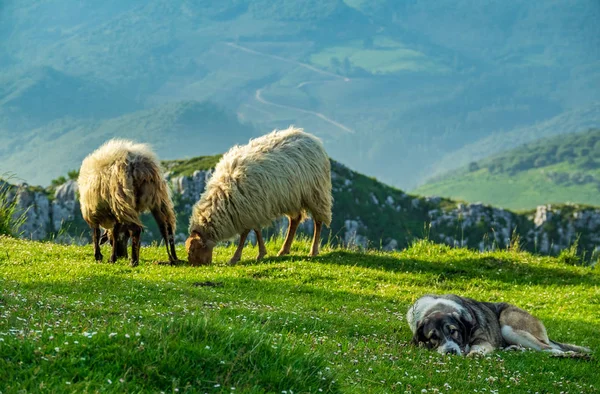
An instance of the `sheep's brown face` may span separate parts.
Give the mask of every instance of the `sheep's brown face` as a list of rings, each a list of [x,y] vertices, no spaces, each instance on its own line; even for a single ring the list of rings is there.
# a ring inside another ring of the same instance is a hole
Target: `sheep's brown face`
[[[194,266],[203,265],[207,265],[211,264],[212,260],[212,255],[214,244],[214,242],[210,241],[205,241],[199,233],[193,232],[186,241],[186,248],[188,255],[188,260],[190,264]]]
[[[117,257],[121,258],[123,257],[128,258],[127,250],[128,244],[130,237],[129,231],[121,230],[117,237]],[[108,242],[112,247],[116,247],[113,243],[112,234],[112,230],[105,230],[101,236],[99,240],[99,245],[102,245]]]

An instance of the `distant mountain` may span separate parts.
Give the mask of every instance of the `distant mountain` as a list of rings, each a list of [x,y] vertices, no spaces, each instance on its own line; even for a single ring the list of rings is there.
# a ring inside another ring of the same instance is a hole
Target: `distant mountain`
[[[73,169],[78,169],[84,157],[111,137],[127,138],[150,143],[161,158],[190,157],[200,154],[212,154],[225,151],[234,143],[245,143],[257,133],[253,127],[239,122],[235,115],[213,103],[188,101],[168,104],[154,108],[135,112],[115,118],[99,120],[65,118],[48,123],[42,128],[35,129],[13,135],[4,133],[0,135],[0,155],[3,159],[0,165],[0,173],[11,172],[17,177],[22,178],[33,184],[49,184],[49,180],[57,177]]]
[[[413,192],[430,196],[434,195],[454,198],[470,202],[481,202],[513,209],[530,209],[542,204],[568,202],[592,205],[600,205],[600,129],[551,137],[527,144],[480,161],[473,162],[462,168],[439,176],[418,188]]]
[[[507,151],[520,145],[556,135],[575,133],[590,129],[600,128],[600,102],[579,109],[567,111],[560,115],[534,125],[515,129],[511,131],[497,132],[476,142],[468,144],[438,161],[434,164],[429,172],[429,177],[440,175],[454,169],[465,165],[470,162],[480,160],[494,155],[500,152]]]
[[[110,87],[98,80],[66,74],[51,67],[45,66],[32,68],[25,71],[12,70],[0,74],[0,126],[10,132],[21,131],[25,129],[44,125],[55,120],[69,116],[80,118],[101,118],[118,116],[138,109],[139,105],[114,88]]]
[[[331,156],[394,185],[410,188],[429,176],[437,162],[469,145],[488,137],[538,125],[563,114],[576,113],[600,101],[600,5],[597,0],[510,0],[489,3],[476,0],[371,0],[241,0],[203,1],[133,0],[129,1],[5,0],[0,3],[0,134],[36,128],[37,137],[27,133],[16,145],[58,133],[56,123],[95,122],[180,101],[213,102],[263,133],[295,123],[322,138]],[[56,155],[46,146],[44,154],[35,156],[39,167],[50,168]],[[89,127],[71,126],[73,141],[88,140]]]

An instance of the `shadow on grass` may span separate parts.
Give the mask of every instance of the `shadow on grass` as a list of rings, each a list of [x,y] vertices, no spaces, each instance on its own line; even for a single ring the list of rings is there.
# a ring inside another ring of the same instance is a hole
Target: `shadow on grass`
[[[517,254],[513,259],[506,256],[500,258],[483,254],[477,257],[457,258],[450,262],[409,258],[370,254],[363,254],[347,251],[338,250],[313,257],[290,255],[278,257],[267,257],[261,261],[245,260],[237,264],[245,266],[264,265],[302,260],[306,259],[317,264],[347,266],[406,273],[426,273],[437,275],[437,283],[449,281],[456,279],[467,279],[480,278],[509,283],[524,284],[579,284],[586,281],[593,281],[592,277],[584,273],[577,273],[567,268],[539,266],[520,261]]]
[[[317,345],[296,342],[293,346],[273,346],[275,338],[296,338],[315,339],[323,335],[365,343],[384,337],[384,351],[402,355],[411,336],[405,321],[387,315],[386,307],[399,305],[403,316],[409,305],[406,293],[401,301],[368,293],[358,293],[332,288],[320,288],[310,283],[287,283],[296,273],[290,272],[282,277],[274,263],[296,260],[297,255],[268,259],[240,277],[222,277],[220,272],[213,272],[205,279],[223,281],[225,286],[217,288],[193,286],[203,275],[202,270],[191,270],[199,273],[174,279],[162,286],[156,286],[156,281],[130,277],[126,267],[118,273],[93,275],[91,280],[69,280],[24,282],[19,287],[33,294],[50,294],[61,296],[44,300],[55,309],[70,309],[86,318],[110,318],[109,330],[134,309],[144,315],[143,350],[122,337],[121,327],[117,338],[111,339],[105,334],[81,353],[64,353],[65,358],[47,366],[40,362],[42,372],[50,374],[52,369],[64,371],[61,381],[77,376],[73,384],[100,381],[98,377],[121,376],[126,370],[133,387],[151,390],[167,390],[174,381],[182,387],[189,383],[193,388],[214,389],[215,384],[230,385],[240,390],[252,391],[258,388],[277,393],[295,387],[323,388],[323,392],[339,392],[340,388],[318,374],[333,360],[330,351],[320,351]],[[598,326],[566,316],[565,319],[543,319],[551,339],[589,346],[595,351],[600,344],[596,334]],[[422,265],[424,261],[369,255],[378,264],[377,269],[418,272],[411,264]],[[65,303],[65,296],[73,298],[80,294],[94,295],[99,293],[120,295],[120,300],[90,306],[79,303]],[[341,264],[362,266],[368,263],[350,260],[344,252],[333,252],[315,259],[314,264]],[[36,343],[31,343],[8,356],[15,366],[21,361],[33,360]],[[579,360],[551,360],[546,354],[538,356],[554,365],[568,363],[579,364]],[[141,311],[149,304],[158,307],[159,314]],[[82,357],[91,361],[79,362],[76,367],[69,363]],[[186,299],[186,311],[174,306]],[[574,368],[571,375],[579,378],[583,372]],[[368,312],[378,312],[377,317],[369,317]],[[284,299],[273,297],[275,293],[283,294]],[[190,316],[189,310],[197,312],[197,317]],[[334,313],[322,312],[326,306]],[[33,386],[15,387],[33,390]],[[587,339],[580,343],[574,337]],[[102,389],[89,384],[87,388]],[[296,318],[292,326],[286,323]]]
[[[127,278],[120,276],[95,276],[93,282],[83,283],[78,281],[32,282],[23,285],[21,289],[43,294],[46,290],[65,295],[102,292],[109,288],[116,294],[126,294],[137,288],[140,292],[139,298],[127,296],[127,302],[144,304],[150,301],[159,307],[170,308],[174,300],[178,303],[183,296],[189,309],[200,313],[202,325],[195,326],[198,319],[180,310],[165,313],[173,319],[151,315],[144,318],[145,326],[161,332],[152,333],[171,340],[188,341],[185,351],[174,345],[172,351],[191,353],[200,351],[192,343],[206,341],[218,343],[226,338],[233,348],[252,348],[263,341],[270,341],[261,334],[280,334],[284,331],[305,334],[318,326],[318,331],[347,337],[368,336],[374,334],[387,336],[399,345],[406,345],[412,338],[404,316],[411,303],[410,294],[404,294],[399,298],[382,296],[370,293],[356,293],[344,290],[329,290],[320,288],[310,283],[297,283],[286,287],[285,298],[293,300],[293,304],[304,306],[299,310],[278,298],[271,298],[275,288],[281,290],[287,283],[279,281],[280,277],[256,276],[254,272],[245,277],[230,277],[221,279],[223,286],[216,288],[195,286],[197,278],[182,278],[174,291],[173,295],[169,295],[171,289],[157,288],[154,281]],[[578,318],[542,318],[552,340],[591,347],[593,351],[600,347],[600,339],[596,336],[598,326]],[[278,351],[275,356],[270,347],[265,348],[264,354],[252,355],[267,361],[273,357],[283,370],[284,365],[295,365],[298,376],[308,380],[324,364],[322,355],[303,346],[299,346],[291,351]],[[56,309],[74,309],[87,318],[122,317],[125,311],[119,302],[92,306],[68,306],[61,297],[55,301]],[[256,364],[257,380],[269,363],[265,361],[266,365]],[[272,381],[265,379],[262,384],[275,388]],[[578,338],[586,338],[584,342],[573,340],[573,330]],[[293,326],[289,326],[286,322],[291,318],[297,319]],[[268,272],[258,271],[261,275],[276,272],[267,267]],[[195,356],[177,361],[175,364],[192,360]],[[168,368],[169,362],[163,366],[171,373],[177,373]],[[370,312],[375,312],[378,317],[368,317]],[[236,318],[244,314],[243,323]],[[313,317],[319,313],[318,323]],[[231,331],[230,325],[236,326],[236,330]],[[335,313],[326,313],[322,310],[330,310]],[[218,354],[226,359],[230,356]],[[314,364],[319,368],[308,367]],[[496,301],[486,299],[480,301]]]
[[[175,321],[148,319],[143,335],[136,340],[125,338],[121,330],[114,338],[103,332],[92,339],[79,340],[88,344],[83,346],[61,346],[62,351],[52,358],[52,362],[42,361],[39,356],[40,352],[35,342],[27,342],[14,346],[6,343],[1,356],[9,363],[3,374],[8,378],[3,387],[9,391],[30,390],[36,391],[39,387],[39,380],[30,378],[37,376],[47,376],[45,387],[51,391],[65,389],[64,382],[70,382],[69,391],[102,391],[108,388],[106,382],[112,379],[119,392],[135,391],[170,392],[191,390],[195,392],[213,391],[220,386],[226,390],[232,387],[241,392],[279,392],[292,389],[299,392],[304,389],[310,392],[339,392],[339,388],[325,372],[325,360],[305,346],[273,346],[274,341],[267,333],[257,331],[252,325],[237,327],[233,332],[224,321],[201,317],[192,318],[188,316]],[[23,364],[35,371],[29,377]],[[121,377],[125,378],[120,385],[117,381]]]
[[[69,382],[69,389],[76,391],[104,391],[107,379],[115,382],[121,377],[126,378],[118,390],[122,392],[132,391],[171,392],[178,386],[183,393],[189,388],[193,392],[215,391],[219,386],[226,390],[231,387],[240,392],[280,392],[291,389],[296,392],[340,392],[339,386],[326,370],[327,365],[323,355],[303,343],[282,339],[280,327],[253,315],[247,322],[236,322],[234,308],[226,308],[227,301],[218,303],[206,296],[206,288],[198,287],[184,279],[183,289],[171,294],[172,288],[156,287],[153,281],[104,274],[92,276],[86,280],[33,281],[20,284],[19,291],[38,295],[45,305],[40,307],[36,301],[29,307],[32,318],[36,313],[31,309],[38,309],[43,318],[53,319],[51,311],[57,311],[62,316],[69,310],[69,331],[75,330],[75,338],[85,346],[65,346],[60,339],[61,352],[52,357],[51,364],[38,357],[49,350],[39,350],[38,345],[53,348],[50,344],[19,340],[14,346],[10,344],[2,348],[2,358],[10,364],[4,375],[12,383],[6,387],[9,392],[22,390],[35,391],[39,382],[34,376],[52,376],[46,383],[46,389],[61,391],[65,381]],[[143,323],[140,338],[124,335],[134,333],[138,328],[130,313],[138,307]],[[100,331],[93,339],[80,339],[81,331],[74,328],[78,320],[87,331]],[[171,307],[175,302],[179,303],[181,295],[185,296],[189,307],[198,314]],[[108,294],[112,302],[82,302],[79,298],[96,300],[93,295]],[[244,287],[244,281],[235,279],[227,282],[224,292],[233,287]],[[15,318],[7,323],[12,327],[23,323]],[[160,312],[147,309],[149,303]],[[60,330],[56,329],[54,333],[58,340]],[[122,273],[129,271],[124,267]]]

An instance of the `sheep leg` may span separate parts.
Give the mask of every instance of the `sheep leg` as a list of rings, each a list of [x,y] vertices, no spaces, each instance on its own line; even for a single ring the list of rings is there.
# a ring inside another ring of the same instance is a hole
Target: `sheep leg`
[[[289,254],[294,237],[299,224],[300,224],[301,216],[299,215],[295,218],[289,218],[289,224],[287,233],[286,238],[282,247],[277,256],[281,256]]]
[[[320,236],[323,223],[324,222],[318,221],[314,221],[314,232],[313,239],[310,256],[317,256],[319,252]]]
[[[92,230],[92,234],[94,249],[94,253],[95,259],[97,262],[101,262],[103,258],[101,252],[99,243],[101,235],[100,232],[100,228],[98,227],[93,227]]]
[[[131,265],[132,267],[136,267],[139,263],[139,255],[141,240],[140,241],[141,236],[142,228],[136,225],[130,225],[129,230],[132,242]]]
[[[255,235],[256,233],[257,242],[259,249],[259,253],[256,259],[257,261],[262,259],[265,255],[266,256],[267,252],[260,228],[258,229],[254,229]]]
[[[173,264],[177,263],[179,260],[177,257],[175,247],[174,237],[174,233],[173,229],[169,224],[167,227],[168,241],[170,249],[170,253],[169,257],[170,259],[170,263]]]
[[[245,242],[250,230],[246,230],[240,234],[240,237],[238,246],[233,256],[229,262],[228,264],[230,265],[234,265],[241,259],[242,251],[244,247]]]
[[[175,250],[174,237],[174,233],[172,227],[166,222],[161,214],[160,210],[153,210],[152,213],[157,224],[160,230],[162,238],[164,239],[170,264],[172,265],[178,261]]]
[[[113,229],[110,235],[111,239],[111,243],[112,249],[110,260],[111,263],[115,263],[117,261],[118,257],[118,237],[120,233],[122,225],[118,222],[114,224]]]

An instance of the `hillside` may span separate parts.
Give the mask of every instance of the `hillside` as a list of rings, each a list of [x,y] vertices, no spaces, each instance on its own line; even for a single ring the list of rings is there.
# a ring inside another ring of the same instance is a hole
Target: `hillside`
[[[542,258],[515,252],[477,253],[420,242],[400,253],[354,252],[326,247],[318,258],[306,259],[309,242],[297,242],[290,257],[269,257],[259,264],[251,260],[257,250],[248,246],[240,264],[234,268],[224,265],[234,248],[216,247],[214,263],[211,267],[159,266],[151,262],[165,258],[163,247],[142,247],[140,266],[132,269],[122,260],[113,265],[94,263],[90,246],[78,247],[0,238],[0,390],[4,392],[32,391],[173,392],[263,393],[268,392],[308,393],[469,392],[598,392],[597,377],[600,322],[596,314],[600,296],[600,277],[597,270],[566,265],[554,258]],[[589,346],[595,353],[591,360],[559,359],[542,352],[499,352],[479,359],[445,356],[410,345],[411,334],[404,317],[409,306],[420,295],[431,293],[455,293],[489,301],[507,301],[525,308],[543,320],[552,339]],[[281,240],[267,243],[269,255],[275,255]]]
[[[405,189],[420,183],[443,158],[491,135],[500,138],[505,133],[541,124],[560,116],[583,110],[600,101],[599,28],[600,8],[595,0],[529,2],[524,0],[512,0],[491,6],[475,0],[441,1],[345,0],[277,1],[224,0],[217,3],[186,0],[175,3],[166,0],[83,2],[71,0],[8,1],[0,7],[0,146],[9,148],[0,153],[3,170],[18,172],[25,163],[12,147],[27,155],[24,142],[35,140],[38,167],[49,170],[36,175],[31,168],[19,175],[31,183],[47,183],[65,170],[60,159],[68,158],[61,147],[72,144],[83,152],[94,148],[93,136],[98,124],[117,117],[184,101],[212,102],[246,124],[253,124],[260,134],[294,123],[322,137],[331,155],[362,172],[376,175],[383,181]],[[183,141],[176,129],[166,125],[160,132],[166,141]],[[58,124],[74,122],[78,123],[59,144],[44,136],[61,136],[67,134]],[[210,137],[228,147],[239,141],[214,131]],[[573,128],[596,126],[574,116],[569,120]],[[460,156],[469,161],[478,159],[476,149]],[[218,153],[199,146],[194,155]],[[180,150],[166,158],[185,157],[188,151]],[[24,136],[18,142],[13,137],[17,132]],[[564,130],[552,127],[551,133]]]
[[[541,204],[568,202],[600,206],[600,129],[559,136],[539,140],[505,152],[484,160],[473,162],[462,168],[437,177],[413,191],[423,195],[437,195],[472,202],[480,201],[484,203],[518,210],[531,209]]]
[[[557,255],[569,252],[577,256],[573,260],[579,264],[594,264],[600,259],[600,208],[576,205],[541,205],[532,210],[520,213],[481,204],[468,204],[445,198],[412,195],[384,184],[375,179],[356,172],[336,161],[331,160],[334,205],[331,227],[323,231],[322,238],[331,244],[360,249],[398,250],[406,247],[416,240],[425,238],[451,246],[465,246],[479,251],[513,248],[544,254]],[[8,196],[9,201],[17,201],[18,211],[26,214],[26,220],[20,229],[24,238],[72,243],[89,243],[90,231],[81,216],[77,194],[76,171],[53,181],[47,189],[25,185],[10,186]],[[176,241],[185,242],[192,207],[202,194],[219,155],[165,161],[166,176],[172,189],[177,218]],[[160,240],[159,232],[150,214],[143,217],[146,227],[141,239],[147,244]],[[287,227],[287,218],[279,218],[262,231],[266,238],[282,235]],[[312,234],[312,221],[306,220],[299,228],[299,233]],[[249,241],[254,241],[252,233]]]
[[[539,140],[559,135],[582,132],[584,130],[600,128],[600,102],[581,108],[566,112],[542,122],[529,126],[519,128],[506,132],[496,132],[475,142],[468,144],[431,165],[427,177],[423,179],[421,183],[428,182],[430,178],[442,175],[451,170],[466,166],[470,163],[485,159],[528,143],[533,143]]]
[[[127,138],[152,144],[158,155],[164,158],[181,158],[197,156],[199,153],[214,154],[227,150],[232,143],[244,143],[258,134],[252,125],[241,123],[234,114],[211,102],[185,101],[165,104],[156,107],[102,120],[68,118],[56,120],[38,128],[25,132],[3,134],[0,138],[5,142],[0,148],[0,156],[5,157],[0,166],[0,174],[8,172],[33,184],[48,184],[50,180],[73,169],[78,169],[84,157],[110,138]]]

